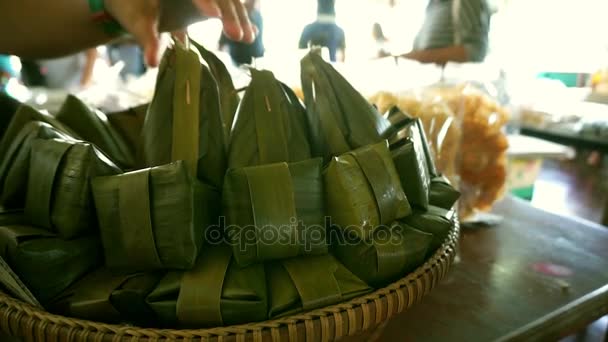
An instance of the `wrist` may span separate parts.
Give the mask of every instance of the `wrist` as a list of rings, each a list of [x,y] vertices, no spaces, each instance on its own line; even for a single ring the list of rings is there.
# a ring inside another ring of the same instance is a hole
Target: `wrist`
[[[115,18],[111,14],[108,7],[110,1],[98,0],[88,0],[90,10],[91,14],[92,20],[100,26],[101,26],[105,33],[111,36],[118,36],[122,35],[126,32]]]

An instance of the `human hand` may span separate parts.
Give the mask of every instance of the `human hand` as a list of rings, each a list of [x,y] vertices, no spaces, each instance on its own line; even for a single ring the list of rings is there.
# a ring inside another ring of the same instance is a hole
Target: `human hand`
[[[171,31],[185,28],[189,24],[205,17],[221,18],[226,35],[233,40],[251,42],[255,39],[256,29],[250,22],[247,11],[240,0],[109,0],[105,0],[105,7],[109,14],[119,22],[124,29],[131,33],[144,50],[144,56],[147,64],[151,66],[157,66],[159,62],[159,31]]]

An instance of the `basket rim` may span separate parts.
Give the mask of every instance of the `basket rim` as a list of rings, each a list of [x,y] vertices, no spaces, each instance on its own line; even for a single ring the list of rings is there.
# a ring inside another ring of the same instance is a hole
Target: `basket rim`
[[[455,256],[460,232],[460,224],[458,218],[454,215],[451,229],[446,239],[434,254],[423,264],[402,278],[384,287],[342,303],[284,317],[269,320],[222,327],[195,329],[176,329],[142,328],[130,325],[101,323],[82,319],[68,317],[50,313],[14,298],[0,289],[0,330],[14,336],[21,336],[20,329],[11,329],[13,320],[26,321],[20,324],[33,330],[36,325],[52,330],[56,333],[62,328],[71,330],[70,336],[86,335],[111,335],[115,337],[153,339],[216,338],[224,338],[232,336],[242,337],[248,334],[254,334],[254,340],[261,340],[261,331],[279,329],[305,323],[308,331],[310,321],[334,319],[339,315],[347,312],[349,319],[354,316],[353,311],[362,308],[366,311],[368,324],[363,323],[363,328],[371,327],[370,322],[380,323],[412,306],[431,290],[445,275]],[[395,295],[399,298],[399,304],[396,310],[386,314],[383,320],[379,317],[373,317],[381,314],[375,309],[371,310],[365,306],[379,305],[378,301]],[[409,294],[412,287],[425,290],[422,295],[418,294],[415,300],[408,299],[407,303],[402,303],[403,293],[398,293],[407,290]],[[351,336],[362,330],[349,328],[347,333],[340,336]],[[275,336],[273,331],[273,342]]]

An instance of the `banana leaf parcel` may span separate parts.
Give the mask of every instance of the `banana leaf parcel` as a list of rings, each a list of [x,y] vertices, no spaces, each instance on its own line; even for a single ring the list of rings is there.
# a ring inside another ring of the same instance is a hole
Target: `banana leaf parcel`
[[[430,205],[429,206],[427,211],[416,211],[411,215],[401,220],[400,221],[416,229],[433,235],[432,241],[427,253],[428,256],[436,251],[445,241],[449,234],[453,225],[452,219],[454,214],[454,212]]]
[[[188,269],[193,266],[201,250],[207,227],[217,223],[219,207],[219,195],[216,190],[200,182],[190,175],[184,162],[179,161],[171,164],[108,177],[98,177],[92,181],[94,196],[106,261],[108,268],[128,272],[135,272],[165,269]]]
[[[226,161],[227,149],[225,133],[226,129],[220,106],[220,98],[216,81],[206,65],[201,64],[201,57],[195,49],[176,41],[173,47],[166,51],[162,59],[158,75],[154,97],[149,107],[143,130],[143,151],[145,164],[150,167],[164,165],[173,161],[184,160],[192,174],[196,176],[202,181],[220,189],[226,169]]]
[[[239,97],[233,83],[232,77],[223,62],[213,53],[204,48],[204,47],[193,40],[189,40],[196,48],[205,62],[206,62],[213,76],[217,83],[219,90],[220,104],[224,125],[224,134],[226,147],[227,145],[228,147],[235,115],[239,104]]]
[[[7,210],[3,208],[0,208],[0,226],[13,225],[21,225],[27,223],[27,218],[22,210]]]
[[[376,288],[384,286],[402,277],[423,263],[434,235],[414,229],[404,224],[395,223],[389,227],[384,226],[374,231],[373,239],[369,242],[356,239],[352,241],[346,240],[333,244],[333,253],[350,271],[368,284]]]
[[[326,162],[332,157],[342,154],[354,149],[382,141],[381,133],[388,129],[390,123],[378,113],[376,109],[339,74],[332,66],[324,61],[314,50],[301,60],[301,80],[308,117],[311,137],[312,152],[314,156],[323,156]]]
[[[64,240],[47,231],[27,226],[5,226],[0,228],[0,254],[35,296],[43,305],[63,291],[75,281],[100,264],[102,260],[101,245],[97,237],[86,237],[70,240]]]
[[[331,219],[332,225],[336,225],[349,234],[353,234],[360,238],[367,241],[374,229],[381,225],[390,225],[397,219],[407,216],[411,213],[411,207],[403,190],[386,142],[386,141],[377,144],[363,147],[332,159],[324,174],[324,179],[327,201],[327,212]]]
[[[382,116],[390,122],[390,126],[381,134],[383,138],[387,139],[391,141],[395,139],[398,132],[413,121],[416,119],[405,113],[395,106],[393,106]]]
[[[282,162],[293,162],[310,159],[311,155],[307,135],[306,128],[297,116],[297,107],[291,110],[292,103],[285,92],[280,82],[275,79],[272,72],[250,69],[252,79],[246,91],[239,109],[232,136],[229,152],[228,167],[237,168]]]
[[[291,315],[303,311],[311,310],[342,302],[365,294],[371,291],[371,288],[330,255],[316,256],[295,258],[266,264],[266,270],[269,298],[269,318]]]
[[[107,116],[109,122],[114,128],[125,140],[131,152],[135,156],[136,164],[136,169],[143,167],[142,132],[143,127],[147,111],[148,111],[148,104],[145,104],[127,109],[123,111],[110,113]]]
[[[209,249],[205,255],[201,255],[193,269],[185,272],[170,272],[162,279],[157,287],[148,297],[147,301],[149,305],[155,312],[160,321],[166,326],[197,327],[195,328],[223,326],[266,320],[267,316],[268,304],[265,272],[263,263],[241,268],[233,260],[231,249],[225,245],[218,245]]]
[[[430,178],[427,164],[422,144],[423,140],[413,140],[421,136],[415,134],[412,138],[404,139],[390,146],[391,154],[404,191],[410,203],[414,206],[424,209],[428,208],[429,200],[429,196]]]
[[[38,140],[32,142],[32,148],[29,173],[25,208],[25,212],[33,225],[56,233],[63,238],[69,239],[97,231],[95,210],[90,182],[94,177],[120,173],[119,169],[93,146],[87,143],[73,142],[58,140]]]
[[[107,116],[99,110],[89,107],[79,99],[73,95],[69,95],[56,115],[56,119],[68,126],[83,139],[94,144],[114,161],[122,168],[133,168],[135,165],[135,158],[126,141],[109,122]]]
[[[288,164],[280,163],[236,169],[230,169],[226,176],[223,197],[223,210],[226,221],[225,232],[232,246],[236,262],[242,266],[257,262],[287,258],[300,255],[323,254],[327,253],[326,234],[324,220],[324,197],[321,158]]]
[[[444,176],[439,176],[432,179],[430,185],[429,200],[431,205],[442,208],[448,210],[452,209],[457,200],[460,198],[460,192],[455,189],[450,183],[448,179]]]
[[[436,177],[438,174],[435,164],[433,155],[428,144],[422,121],[418,118],[411,120],[403,120],[399,126],[395,126],[396,130],[390,136],[388,139],[391,144],[396,144],[405,139],[420,143],[422,151],[426,160],[426,165],[428,169],[428,173],[429,177]]]
[[[5,92],[0,92],[0,140],[1,140],[13,116],[21,104],[20,102],[9,95]]]
[[[52,126],[60,132],[68,135],[74,138],[79,138],[73,131],[46,112],[40,112],[27,105],[21,105],[16,112],[10,122],[10,123],[0,141],[0,158],[3,158],[23,128],[26,124],[32,121],[38,121],[46,123]]]
[[[24,126],[10,146],[4,158],[0,163],[0,204],[8,208],[23,208],[25,203],[30,161],[31,149],[32,143],[37,139],[49,139],[58,138],[68,140],[72,139],[68,136],[61,133],[46,123],[38,121],[31,121]]]
[[[155,314],[146,303],[146,299],[149,294],[157,285],[163,275],[162,273],[142,273],[125,275],[113,272],[106,268],[100,268],[88,274],[64,291],[47,305],[50,311],[72,317],[108,323],[129,323],[144,326],[151,326],[156,320]]]

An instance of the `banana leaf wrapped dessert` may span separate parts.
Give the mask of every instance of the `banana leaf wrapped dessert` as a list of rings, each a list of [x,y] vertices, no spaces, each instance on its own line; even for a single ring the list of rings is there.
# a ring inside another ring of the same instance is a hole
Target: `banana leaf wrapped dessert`
[[[40,112],[27,105],[21,105],[17,110],[10,122],[10,123],[0,141],[0,158],[3,158],[23,128],[26,124],[32,121],[38,121],[46,123],[52,126],[58,131],[74,138],[79,138],[73,131],[46,112]]]
[[[143,127],[147,111],[148,111],[148,104],[145,104],[134,107],[118,112],[113,112],[108,114],[107,117],[110,124],[125,140],[131,154],[135,156],[136,165],[136,169],[143,167],[142,132]]]
[[[405,217],[411,213],[411,207],[403,190],[386,142],[387,141],[363,147],[332,159],[324,174],[324,179],[327,201],[327,212],[331,219],[333,224],[363,240],[367,240],[374,229],[381,225],[390,225],[397,219]]]
[[[335,257],[339,260],[353,273],[368,284],[376,288],[381,287],[404,276],[423,263],[432,240],[433,235],[412,228],[402,223],[393,223],[390,227],[386,226],[381,227],[374,231],[372,239],[368,242],[357,239],[351,241],[346,237],[341,241],[332,245],[332,251]]]
[[[0,140],[1,140],[13,116],[21,104],[20,102],[4,92],[0,92]]]
[[[163,275],[162,273],[140,273],[127,275],[113,272],[106,268],[100,268],[88,274],[53,299],[47,306],[50,311],[72,317],[108,323],[127,323],[149,326],[156,321],[155,314],[146,303],[146,299],[149,294],[157,285]]]
[[[244,95],[236,120],[231,140],[228,163],[229,168],[237,168],[282,162],[295,162],[311,158],[310,148],[307,137],[307,130],[303,121],[298,116],[297,108],[293,109],[289,108],[300,104],[294,104],[290,101],[281,84],[270,71],[262,71],[250,69],[252,79]]]
[[[27,218],[22,210],[8,210],[4,208],[0,207],[0,226],[13,225],[21,225],[27,223]]]
[[[197,176],[199,180],[221,189],[226,168],[227,147],[225,134],[226,124],[223,120],[217,84],[208,67],[202,64],[200,55],[194,48],[176,41],[172,48],[168,49],[163,56],[158,75],[154,97],[149,107],[143,130],[143,151],[145,165],[150,167],[164,165],[173,161],[184,160],[192,174]]]
[[[193,266],[201,250],[207,227],[216,223],[219,207],[219,195],[216,190],[200,182],[190,175],[184,162],[179,161],[171,164],[108,177],[98,177],[92,181],[92,185],[106,261],[107,268],[130,272],[134,272],[165,269],[188,269]]]
[[[331,255],[295,258],[266,264],[266,270],[269,298],[269,318],[291,315],[303,311],[312,310],[345,301],[366,294],[372,290],[369,286],[351,272]]]
[[[35,296],[43,305],[63,291],[75,281],[100,264],[102,260],[101,245],[97,237],[86,237],[70,240],[64,240],[47,231],[27,226],[2,226],[0,230],[0,254]]]
[[[63,238],[69,239],[97,231],[96,219],[90,181],[97,176],[116,174],[122,171],[94,147],[87,143],[58,140],[37,140],[32,143],[32,147],[29,173],[25,208],[25,212],[33,225],[56,233]]]
[[[391,153],[395,167],[399,176],[401,184],[408,200],[412,205],[423,209],[427,209],[429,202],[429,196],[430,178],[427,164],[422,145],[422,140],[407,139],[403,139],[390,146]]]
[[[162,323],[167,326],[199,327],[206,327],[225,326],[242,323],[262,321],[267,318],[268,303],[265,272],[263,264],[257,264],[242,268],[236,264],[229,246],[222,245],[212,247],[201,256],[193,269],[185,272],[169,272],[147,298],[147,302]]]
[[[381,135],[391,124],[377,112],[376,108],[369,104],[363,96],[358,92],[329,64],[324,61],[319,54],[313,51],[301,60],[301,77],[302,85],[310,129],[313,156],[323,156],[325,161],[329,161],[331,157],[342,154],[354,149],[383,141]]]
[[[135,165],[135,157],[133,153],[129,148],[127,142],[109,122],[107,116],[99,110],[89,107],[79,99],[73,95],[69,95],[56,115],[56,119],[63,123],[79,135],[82,139],[92,143],[107,155],[122,168],[133,168]]]
[[[223,194],[223,210],[226,220],[225,232],[232,246],[236,262],[242,266],[257,262],[287,258],[299,255],[327,254],[327,249],[324,217],[325,209],[322,172],[322,160],[318,158],[294,163],[280,163],[236,169],[230,169],[226,176]]]
[[[224,126],[224,131],[225,145],[229,147],[229,142],[236,112],[239,105],[239,97],[233,83],[231,75],[222,61],[213,53],[204,48],[204,47],[193,40],[189,40],[196,48],[203,59],[207,64],[218,86],[219,90],[220,106],[222,114]]]
[[[453,224],[454,211],[447,210],[430,205],[429,206],[427,211],[416,211],[411,215],[400,220],[401,222],[421,231],[432,234],[433,238],[427,253],[427,256],[435,252],[444,242],[448,236]]]
[[[460,192],[455,189],[450,183],[448,179],[444,176],[437,176],[431,180],[430,186],[429,197],[429,201],[431,205],[442,208],[448,210],[452,209],[457,200],[460,198]]]
[[[2,161],[0,161],[0,204],[9,208],[23,208],[25,204],[26,194],[28,179],[32,143],[37,139],[51,139],[55,138],[59,139],[70,140],[70,137],[58,131],[47,123],[36,121],[31,121],[24,126],[10,146]]]

